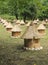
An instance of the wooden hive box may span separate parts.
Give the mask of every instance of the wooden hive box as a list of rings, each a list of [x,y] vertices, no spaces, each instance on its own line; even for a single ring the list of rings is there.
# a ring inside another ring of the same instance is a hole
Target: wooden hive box
[[[19,37],[21,34],[21,30],[19,26],[17,25],[15,25],[12,30],[11,33],[12,31],[12,37]]]
[[[45,30],[46,30],[45,26],[42,24],[40,24],[37,29],[40,34],[43,35],[45,34]]]
[[[13,27],[11,24],[12,23],[8,23],[7,27],[6,25],[6,30],[9,31],[11,31]]]
[[[25,25],[24,21],[22,20],[21,19],[20,25]]]
[[[23,35],[22,37],[24,40],[24,49],[29,50],[40,50],[41,48],[39,41],[40,39],[39,33],[36,31],[35,30],[32,26],[29,26],[29,27]]]

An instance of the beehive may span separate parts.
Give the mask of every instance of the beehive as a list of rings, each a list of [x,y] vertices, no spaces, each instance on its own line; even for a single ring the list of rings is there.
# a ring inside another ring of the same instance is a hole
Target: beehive
[[[46,22],[46,21],[43,20],[42,23],[45,27],[47,23]]]
[[[39,22],[39,19],[38,19],[35,21]]]
[[[12,36],[15,37],[19,37],[21,34],[21,30],[19,26],[17,25],[15,25],[12,30]]]
[[[43,35],[45,34],[45,30],[46,30],[45,26],[42,24],[40,24],[37,29],[40,34]]]
[[[9,23],[6,27],[7,32],[8,31],[11,31],[13,27],[11,23]]]
[[[37,20],[34,20],[33,23],[35,25],[39,24],[38,23]]]
[[[29,22],[25,25],[28,27],[30,26],[31,22]]]
[[[21,19],[20,25],[25,25],[24,21],[22,20]]]
[[[20,24],[20,20],[18,20],[17,19],[16,24]]]
[[[3,24],[4,26],[5,27],[10,23],[6,22]]]
[[[24,40],[24,49],[29,50],[38,50],[42,49],[42,48],[39,42],[40,38],[39,33],[36,31],[35,30],[32,26],[29,26],[29,27],[23,35],[22,37]]]

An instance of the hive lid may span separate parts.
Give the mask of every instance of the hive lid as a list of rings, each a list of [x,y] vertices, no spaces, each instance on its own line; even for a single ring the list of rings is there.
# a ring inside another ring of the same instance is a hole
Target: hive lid
[[[11,31],[14,32],[18,32],[22,31],[19,26],[20,25],[15,25]]]
[[[11,23],[7,23],[9,24],[5,27],[8,28],[13,28],[12,24]]]
[[[44,25],[42,24],[40,24],[37,29],[40,30],[40,29],[45,30],[46,29]]]
[[[26,39],[33,39],[35,36],[36,39],[40,38],[39,34],[37,30],[35,30],[33,26],[29,26],[28,28],[22,36],[21,38]]]

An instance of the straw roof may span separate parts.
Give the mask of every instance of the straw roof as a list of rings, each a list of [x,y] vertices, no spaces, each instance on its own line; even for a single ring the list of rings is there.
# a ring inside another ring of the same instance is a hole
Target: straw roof
[[[35,29],[33,26],[29,26],[25,33],[23,34],[22,38],[25,39],[33,39],[35,36],[35,40],[36,39],[40,38],[38,31],[36,30]]]
[[[21,30],[19,26],[20,25],[15,25],[11,31],[14,32],[20,32]]]
[[[42,29],[40,30],[45,30],[46,29],[44,25],[42,24],[40,24],[37,29],[39,30]]]
[[[48,19],[45,20],[48,21]]]
[[[2,20],[3,25],[5,22],[6,24],[6,20]]]
[[[12,24],[11,23],[7,23],[9,24],[5,27],[8,28],[13,28]]]
[[[10,23],[6,22],[5,21],[4,26],[6,26]]]
[[[40,19],[35,20],[38,22],[39,20]]]
[[[46,24],[46,23],[43,19],[42,24]]]
[[[27,26],[30,26],[31,22],[29,22],[25,25]]]
[[[17,19],[16,24],[20,24],[20,20],[18,20]]]
[[[34,24],[37,23],[38,23],[35,19],[33,22]]]
[[[23,20],[21,20],[20,24],[23,25],[25,24]]]
[[[1,23],[2,22],[5,20],[1,19]]]
[[[12,21],[16,22],[18,20],[15,19]]]

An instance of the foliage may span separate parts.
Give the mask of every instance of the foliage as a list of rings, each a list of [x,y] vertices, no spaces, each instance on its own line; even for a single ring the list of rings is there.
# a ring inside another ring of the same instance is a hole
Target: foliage
[[[6,14],[13,15],[18,19],[23,19],[25,21],[27,19],[34,19],[39,18],[40,19],[44,19],[48,18],[48,0],[29,0],[31,1],[27,0],[0,0],[0,14]]]

